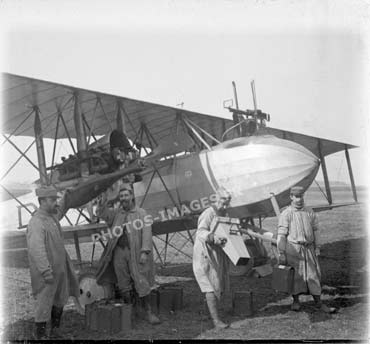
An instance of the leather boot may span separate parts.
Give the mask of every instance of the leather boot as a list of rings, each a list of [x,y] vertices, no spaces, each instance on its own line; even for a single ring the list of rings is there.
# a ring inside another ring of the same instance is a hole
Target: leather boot
[[[62,338],[62,334],[59,329],[62,315],[63,313],[63,307],[52,306],[51,317],[51,324],[50,337],[53,338]]]
[[[291,310],[295,311],[299,311],[301,308],[301,306],[299,300],[299,295],[293,295],[293,302],[291,306]]]
[[[118,299],[122,301],[124,303],[129,304],[133,304],[134,299],[133,295],[133,291],[131,290],[125,291],[119,290],[117,294]]]
[[[329,313],[333,313],[337,310],[333,307],[329,307],[322,303],[321,296],[319,295],[313,295],[313,296],[315,303],[316,308],[317,308],[322,311],[329,314]]]
[[[46,339],[48,338],[46,332],[46,322],[35,322],[35,334],[34,334],[36,339],[41,340]]]
[[[227,328],[229,325],[224,323],[219,319],[217,307],[217,300],[215,294],[212,292],[208,293],[206,293],[206,299],[208,308],[216,330],[218,330]]]
[[[150,295],[146,295],[148,296],[143,297],[144,307],[145,310],[147,315],[147,319],[149,323],[153,325],[160,324],[161,322],[160,320],[152,311],[150,303]]]

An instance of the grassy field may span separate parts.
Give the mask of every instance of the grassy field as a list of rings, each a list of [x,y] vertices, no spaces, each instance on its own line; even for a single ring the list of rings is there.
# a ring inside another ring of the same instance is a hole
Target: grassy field
[[[93,333],[84,328],[84,318],[68,305],[64,316],[62,328],[67,338],[80,339],[192,339],[196,338],[209,339],[313,339],[353,339],[364,340],[368,339],[368,291],[367,278],[368,272],[367,249],[367,210],[365,205],[356,205],[318,213],[323,245],[320,259],[323,275],[323,284],[331,287],[323,297],[326,303],[337,308],[338,312],[330,316],[315,310],[309,296],[304,299],[302,311],[298,313],[292,312],[289,307],[291,300],[286,295],[274,292],[271,288],[271,276],[257,278],[245,276],[231,277],[231,289],[235,291],[249,290],[253,292],[254,314],[249,317],[233,314],[231,303],[231,293],[227,293],[221,305],[222,318],[232,324],[231,328],[221,332],[215,332],[205,309],[203,298],[194,279],[184,282],[175,282],[170,285],[182,286],[184,293],[184,306],[182,310],[174,313],[161,313],[162,324],[154,327],[139,318],[135,323],[134,329],[128,333],[121,333],[109,336],[99,333]],[[1,305],[3,311],[2,340],[26,339],[31,337],[33,318],[33,301],[30,288],[30,279],[26,260],[20,251],[1,270],[3,289]],[[162,276],[179,276],[193,278],[190,259],[170,249],[168,253],[168,260],[173,266],[163,268],[157,265],[157,275]],[[82,246],[83,259],[87,261],[91,258],[91,244],[85,242]],[[277,219],[267,219],[262,222],[265,228],[275,229]],[[172,239],[177,248],[186,239],[178,236]],[[191,255],[192,247],[188,244],[184,246],[185,253]],[[75,256],[74,247],[67,247],[73,259]],[[97,246],[95,258],[99,256],[101,248]],[[158,242],[159,250],[164,245]]]

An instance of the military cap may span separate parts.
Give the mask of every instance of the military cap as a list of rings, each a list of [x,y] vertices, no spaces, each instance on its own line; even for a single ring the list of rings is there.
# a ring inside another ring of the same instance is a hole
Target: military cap
[[[132,195],[133,193],[133,191],[131,186],[130,185],[126,183],[122,183],[119,188],[119,191],[129,191]]]
[[[39,188],[38,188],[35,190],[36,196],[40,198],[51,197],[56,197],[54,198],[60,197],[57,195],[57,191],[54,187],[48,186],[44,186]]]
[[[295,186],[290,189],[290,195],[299,196],[304,194],[304,188],[301,186]]]

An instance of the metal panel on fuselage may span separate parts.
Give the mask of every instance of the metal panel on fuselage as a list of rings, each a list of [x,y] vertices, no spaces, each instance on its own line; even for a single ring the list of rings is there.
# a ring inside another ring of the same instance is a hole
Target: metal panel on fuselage
[[[208,198],[210,195],[214,195],[214,191],[211,186],[208,180],[201,165],[198,154],[190,154],[192,155],[181,156],[167,161],[165,165],[157,168],[163,180],[156,174],[152,181],[146,196],[144,202],[141,206],[158,221],[167,219],[199,212],[210,205]],[[143,175],[143,181],[134,184],[135,195],[137,205],[141,204],[148,187],[151,178],[151,174]],[[175,201],[179,209],[177,211],[173,200]],[[172,199],[166,189],[164,183],[171,195]]]

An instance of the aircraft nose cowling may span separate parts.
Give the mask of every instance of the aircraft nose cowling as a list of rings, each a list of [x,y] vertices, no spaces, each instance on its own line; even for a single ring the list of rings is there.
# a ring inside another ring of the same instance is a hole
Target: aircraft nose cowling
[[[209,181],[213,187],[223,186],[232,193],[232,207],[247,206],[270,199],[272,193],[277,196],[284,195],[284,203],[290,202],[286,195],[291,187],[298,184],[307,189],[317,174],[320,162],[316,156],[304,147],[291,141],[280,139],[270,135],[267,136],[256,136],[231,140],[214,147],[213,151],[201,153],[201,162]],[[281,207],[287,205],[279,203]]]

